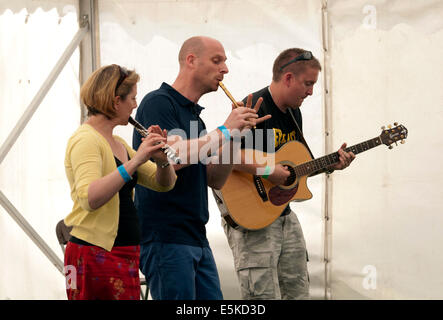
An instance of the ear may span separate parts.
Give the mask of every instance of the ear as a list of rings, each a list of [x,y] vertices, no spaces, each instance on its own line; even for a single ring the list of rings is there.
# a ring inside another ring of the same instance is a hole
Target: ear
[[[115,96],[114,101],[114,107],[117,109],[122,101],[121,97],[119,96]]]
[[[294,79],[294,74],[290,72],[286,72],[282,77],[283,82],[286,87],[288,87],[292,84],[291,83]]]
[[[192,66],[193,68],[196,60],[196,56],[192,53],[191,53],[187,55],[185,60],[187,65],[192,68]]]

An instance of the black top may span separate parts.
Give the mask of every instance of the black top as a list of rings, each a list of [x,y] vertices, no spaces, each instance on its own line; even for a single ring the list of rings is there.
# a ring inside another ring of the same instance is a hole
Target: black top
[[[140,244],[140,230],[139,221],[132,197],[132,192],[137,182],[137,171],[132,175],[132,180],[125,183],[119,192],[119,219],[117,235],[113,247],[123,246],[134,246]],[[91,246],[93,244],[77,238],[71,235],[70,241],[77,244]],[[122,165],[121,161],[114,156],[117,166]]]
[[[268,88],[266,87],[252,94],[253,95],[252,106],[254,106],[258,98],[262,97],[263,101],[258,112],[259,118],[269,114],[273,117],[257,125],[256,130],[252,129],[252,134],[249,139],[247,138],[242,141],[242,147],[245,148],[255,149],[263,151],[267,153],[274,153],[287,142],[295,140],[300,141],[301,139],[300,130],[302,133],[302,116],[299,108],[293,109],[292,112],[298,125],[298,128],[291,115],[288,110],[285,114],[278,108],[273,100]],[[281,214],[284,216],[290,213],[289,203]],[[247,97],[243,101],[246,106]]]
[[[248,145],[248,139],[244,139],[244,147],[256,149],[269,153],[273,153],[279,149],[283,144],[294,140],[301,141],[301,136],[292,117],[288,110],[285,114],[276,106],[268,89],[268,86],[252,94],[253,96],[252,106],[254,106],[258,98],[262,97],[263,101],[258,112],[259,118],[269,114],[273,117],[261,123],[256,126],[257,129],[262,129],[263,135],[257,130],[252,130],[253,143],[252,147]],[[299,128],[302,132],[302,116],[299,108],[292,111]],[[242,101],[246,104],[247,97]]]
[[[205,226],[209,219],[208,204],[208,191],[206,165],[197,159],[191,159],[191,165],[176,171],[177,179],[174,188],[167,192],[157,192],[138,185],[135,189],[135,203],[140,220],[142,233],[142,244],[152,241],[181,244],[204,247],[209,246]],[[168,130],[168,134],[179,135],[184,139],[196,139],[206,130],[205,124],[200,117],[202,107],[186,98],[168,84],[163,83],[160,88],[147,94],[142,100],[137,110],[136,119],[145,127],[156,124],[162,128]],[[133,139],[133,148],[137,150],[141,142],[141,135],[134,130]]]
[[[302,115],[300,109],[301,108],[291,109],[295,119],[296,123],[292,117],[289,110],[284,114],[275,104],[269,91],[268,87],[266,87],[254,93],[253,94],[253,101],[252,105],[253,107],[260,96],[264,99],[258,112],[259,117],[262,117],[268,114],[272,114],[272,118],[257,125],[257,129],[263,129],[263,136],[252,129],[253,133],[253,143],[248,143],[246,138],[242,143],[242,147],[260,150],[268,153],[272,153],[278,150],[287,142],[295,140],[305,145],[312,159],[315,158],[306,142],[301,136],[302,130]],[[311,174],[311,176],[321,173],[334,171],[323,168]],[[242,101],[246,104],[247,97]]]

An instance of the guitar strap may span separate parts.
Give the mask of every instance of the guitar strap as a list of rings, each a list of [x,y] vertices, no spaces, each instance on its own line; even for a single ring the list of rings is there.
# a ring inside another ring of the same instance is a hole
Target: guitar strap
[[[310,154],[312,159],[315,159],[312,152],[309,147],[300,128],[292,112],[291,108],[289,108],[287,109],[291,116],[295,124],[300,136],[301,140],[301,141],[306,147]]]

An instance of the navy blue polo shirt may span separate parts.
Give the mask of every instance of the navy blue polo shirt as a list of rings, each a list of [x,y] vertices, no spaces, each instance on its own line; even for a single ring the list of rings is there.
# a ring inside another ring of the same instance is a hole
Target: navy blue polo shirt
[[[206,236],[205,226],[209,219],[206,166],[199,162],[176,171],[177,180],[174,188],[168,192],[157,192],[137,185],[135,189],[135,205],[140,219],[141,231],[141,244],[155,241],[205,247],[209,245]],[[183,139],[197,138],[206,127],[199,115],[203,108],[186,98],[168,84],[163,83],[160,88],[147,94],[141,102],[136,114],[136,120],[146,128],[156,124],[170,133],[181,131]],[[141,143],[141,135],[134,130],[133,139],[133,146],[136,151]]]

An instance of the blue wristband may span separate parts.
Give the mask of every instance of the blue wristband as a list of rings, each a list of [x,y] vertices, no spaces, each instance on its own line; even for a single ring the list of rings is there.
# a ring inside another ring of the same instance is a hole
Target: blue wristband
[[[218,127],[217,127],[223,134],[225,136],[226,140],[230,140],[231,137],[228,129],[223,125]]]
[[[268,166],[266,166],[264,170],[264,175],[263,173],[262,178],[267,179],[268,179],[269,175],[271,172],[271,168]]]
[[[132,178],[128,173],[123,165],[121,165],[117,168],[121,176],[125,182],[128,182],[132,180]]]

